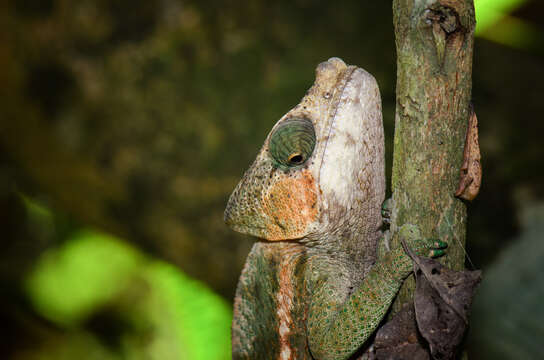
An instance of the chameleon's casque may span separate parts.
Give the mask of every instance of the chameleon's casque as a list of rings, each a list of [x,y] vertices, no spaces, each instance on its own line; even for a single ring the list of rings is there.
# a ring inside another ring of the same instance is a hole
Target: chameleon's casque
[[[377,243],[381,235],[381,207],[385,192],[384,145],[380,96],[375,79],[363,69],[347,65],[337,57],[317,66],[315,82],[299,104],[282,117],[273,127],[257,157],[231,195],[225,213],[225,222],[235,230],[264,239],[256,243],[249,254],[237,287],[232,328],[233,359],[345,359],[357,357],[385,314],[404,279],[412,269],[411,261],[401,249],[392,249],[377,261]],[[407,244],[415,249],[424,249],[426,245],[417,243],[415,235]]]

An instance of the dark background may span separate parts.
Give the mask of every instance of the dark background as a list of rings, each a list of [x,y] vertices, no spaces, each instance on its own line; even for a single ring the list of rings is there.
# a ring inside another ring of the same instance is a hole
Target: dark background
[[[390,2],[260,1],[255,2],[83,0],[4,1],[0,7],[0,84],[0,217],[2,248],[0,255],[0,310],[2,359],[159,359],[228,358],[228,316],[237,278],[253,239],[230,232],[221,220],[228,195],[255,156],[271,126],[300,99],[312,83],[316,64],[335,55],[374,74],[381,88],[390,168],[395,102],[395,49]],[[473,101],[479,119],[483,172],[482,192],[469,207],[467,251],[471,260],[466,266],[484,269],[485,279],[474,308],[469,348],[473,359],[537,359],[544,355],[540,340],[544,334],[543,287],[544,181],[542,104],[544,96],[544,3],[536,0],[518,3],[477,35],[473,67]],[[163,265],[168,270],[142,270],[141,259]],[[217,333],[197,333],[190,326],[223,329]],[[490,2],[481,1],[476,10],[485,13]],[[197,346],[220,349],[211,355]],[[169,338],[175,328],[179,337]]]

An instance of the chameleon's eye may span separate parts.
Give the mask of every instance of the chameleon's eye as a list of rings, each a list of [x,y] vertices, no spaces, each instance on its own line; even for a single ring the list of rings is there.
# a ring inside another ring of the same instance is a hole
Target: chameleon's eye
[[[274,131],[271,135],[269,145],[269,149],[271,156],[278,167],[285,169],[303,165],[312,154],[315,146],[315,133],[313,125],[310,120],[303,118],[290,118],[282,122]]]

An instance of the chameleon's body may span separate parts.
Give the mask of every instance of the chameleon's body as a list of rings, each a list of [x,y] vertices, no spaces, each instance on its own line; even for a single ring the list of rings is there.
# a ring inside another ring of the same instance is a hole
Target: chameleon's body
[[[383,318],[403,280],[411,272],[411,262],[401,249],[392,249],[376,262],[377,243],[382,236],[381,205],[384,199],[385,187],[383,130],[379,90],[373,77],[362,69],[346,65],[341,59],[333,58],[317,66],[315,82],[300,103],[280,119],[272,130],[258,156],[231,196],[225,212],[225,221],[235,230],[265,239],[255,244],[248,257],[237,288],[232,329],[233,359],[346,359],[364,348],[364,344]],[[424,252],[432,247],[426,242],[414,239],[409,244],[417,251]]]

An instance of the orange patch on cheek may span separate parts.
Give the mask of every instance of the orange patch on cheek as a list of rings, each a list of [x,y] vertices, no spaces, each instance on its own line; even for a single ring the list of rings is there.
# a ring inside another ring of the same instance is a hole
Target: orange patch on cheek
[[[317,196],[315,180],[308,170],[303,170],[301,176],[295,178],[287,177],[275,183],[264,196],[263,201],[263,211],[267,216],[269,220],[266,225],[267,229],[267,234],[266,238],[269,240],[282,240],[299,238],[306,235],[306,230],[309,224],[313,222],[317,217],[318,212],[317,205]]]

